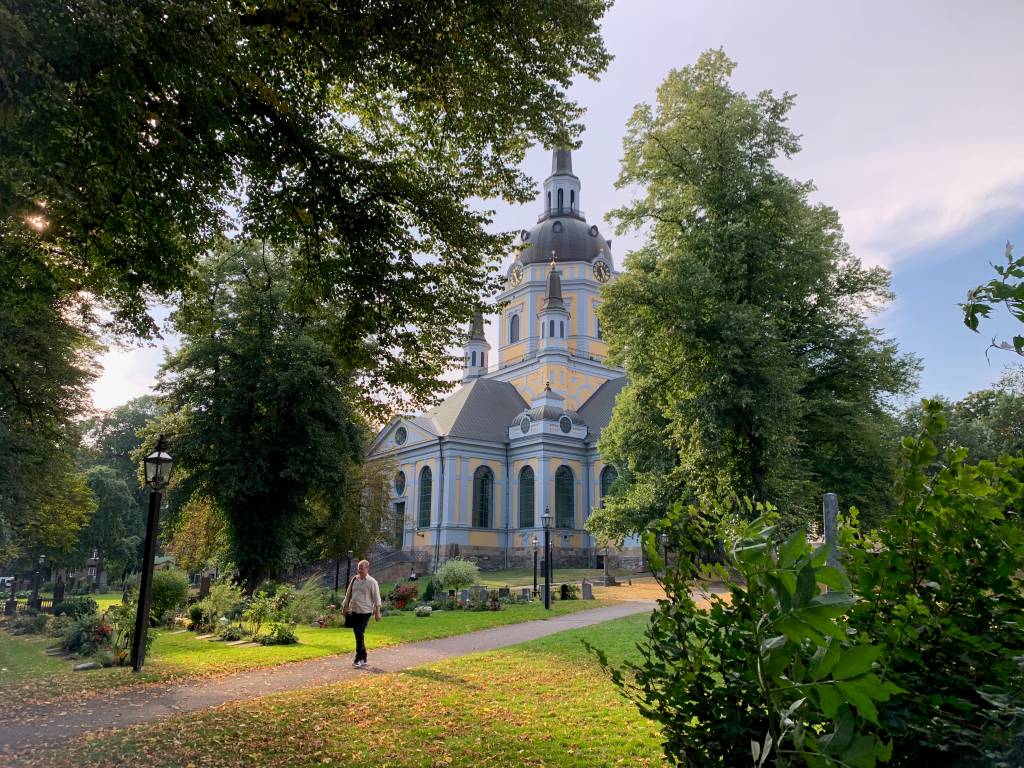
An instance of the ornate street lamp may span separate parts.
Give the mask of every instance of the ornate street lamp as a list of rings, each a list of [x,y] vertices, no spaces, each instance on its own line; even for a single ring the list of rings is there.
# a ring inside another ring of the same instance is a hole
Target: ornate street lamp
[[[535,533],[532,537],[533,557],[533,597],[536,598],[538,590],[538,539]]]
[[[551,583],[552,575],[551,552],[551,532],[553,519],[547,506],[544,513],[541,517],[544,531],[545,565],[545,581],[544,604],[545,609],[549,610],[551,606]]]
[[[155,450],[144,459],[145,482],[151,488],[148,514],[145,544],[135,629],[132,641],[131,660],[133,671],[139,672],[143,665],[148,632],[154,562],[162,491],[169,483],[173,466],[173,458],[166,452],[164,435],[160,435]]]

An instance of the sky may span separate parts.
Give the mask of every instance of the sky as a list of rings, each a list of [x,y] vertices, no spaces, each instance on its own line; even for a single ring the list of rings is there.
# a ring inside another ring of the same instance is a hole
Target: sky
[[[788,124],[801,138],[802,153],[779,165],[788,175],[817,184],[814,199],[838,209],[852,251],[866,263],[890,268],[897,300],[873,322],[903,350],[923,359],[920,396],[939,394],[955,399],[996,382],[1004,366],[1020,360],[1011,354],[987,349],[993,336],[1008,337],[1016,330],[1006,317],[984,322],[978,335],[964,328],[958,306],[969,288],[992,278],[1007,241],[1024,244],[1024,2],[991,0],[984,3],[924,1],[838,3],[804,0],[763,2],[722,0],[619,0],[603,20],[603,34],[614,60],[599,82],[580,80],[569,94],[587,109],[582,147],[574,153],[574,170],[582,183],[580,207],[612,242],[616,265],[640,242],[637,235],[617,237],[603,215],[632,198],[630,189],[615,190],[625,124],[637,103],[653,103],[657,88],[669,71],[693,63],[704,49],[721,48],[737,63],[733,86],[751,94],[765,89],[797,95]],[[150,391],[167,343],[139,349],[113,349],[102,358],[104,373],[93,386],[95,406],[106,409]],[[496,205],[493,229],[515,231],[532,226],[539,211],[539,185],[550,169],[550,153],[537,146],[527,157],[522,168],[538,181],[538,202],[523,206]],[[491,322],[487,334],[496,348],[496,327]]]

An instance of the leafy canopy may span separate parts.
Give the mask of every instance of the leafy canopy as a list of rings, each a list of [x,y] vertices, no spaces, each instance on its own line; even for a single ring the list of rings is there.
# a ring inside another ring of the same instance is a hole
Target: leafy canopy
[[[210,0],[64,0],[38,3],[0,2],[0,240],[18,239],[17,253],[4,252],[3,274],[40,269],[58,272],[61,291],[88,291],[111,307],[113,328],[145,335],[156,330],[146,311],[147,296],[172,297],[219,235],[235,227],[244,235],[289,246],[304,280],[294,290],[306,303],[332,305],[340,320],[336,351],[381,390],[399,388],[418,401],[434,392],[447,361],[446,349],[469,317],[506,238],[486,232],[487,215],[467,206],[469,198],[526,200],[533,191],[517,166],[530,143],[571,143],[579,135],[581,109],[565,97],[574,75],[596,77],[609,61],[597,26],[608,0],[525,0],[517,3],[289,0],[273,3]]]
[[[799,151],[797,138],[785,124],[794,97],[765,91],[751,98],[728,84],[734,65],[721,51],[708,51],[693,65],[672,72],[659,88],[656,106],[640,104],[629,121],[618,187],[639,187],[637,200],[611,213],[621,231],[643,228],[648,234],[644,247],[627,257],[624,275],[605,289],[599,312],[612,363],[625,367],[629,380],[600,443],[602,454],[619,469],[620,482],[591,527],[606,537],[637,532],[679,498],[712,507],[721,499],[748,497],[778,504],[788,517],[807,520],[813,507],[807,502],[824,489],[873,510],[885,508],[898,454],[887,399],[912,387],[916,366],[865,321],[891,298],[887,271],[863,266],[846,246],[836,210],[810,202],[811,184],[790,179],[778,169],[779,161]]]
[[[180,349],[166,360],[159,385],[169,416],[149,430],[174,435],[169,448],[179,464],[171,497],[176,506],[189,501],[207,500],[223,514],[231,559],[249,590],[282,567],[312,495],[349,483],[348,468],[363,458],[367,427],[353,408],[355,382],[325,340],[334,319],[328,314],[295,313],[290,296],[296,278],[284,255],[256,243],[226,243],[198,268],[194,282],[172,320],[182,339]]]

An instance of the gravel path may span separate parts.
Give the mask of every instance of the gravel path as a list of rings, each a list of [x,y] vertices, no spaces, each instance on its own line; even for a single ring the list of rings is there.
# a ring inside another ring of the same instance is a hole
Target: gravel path
[[[325,685],[352,679],[359,675],[390,673],[458,656],[505,647],[563,631],[587,626],[654,609],[654,602],[627,602],[547,619],[508,625],[461,635],[370,650],[370,665],[363,669],[353,669],[350,655],[325,657],[239,673],[210,680],[162,686],[150,686],[117,691],[79,702],[67,702],[27,708],[19,712],[17,722],[0,724],[0,756],[31,748],[54,746],[84,733],[145,723],[234,701],[247,700],[275,693]]]

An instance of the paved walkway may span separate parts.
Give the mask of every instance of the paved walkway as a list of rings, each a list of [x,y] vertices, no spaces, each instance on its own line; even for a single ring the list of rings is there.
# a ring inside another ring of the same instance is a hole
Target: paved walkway
[[[472,653],[497,649],[568,630],[587,626],[653,609],[655,603],[646,601],[623,603],[542,620],[513,624],[456,636],[399,645],[370,651],[370,667],[360,670],[352,668],[350,655],[325,657],[188,683],[123,689],[82,701],[44,705],[20,711],[17,723],[0,723],[0,756],[24,749],[54,746],[83,733],[150,722],[235,701],[246,700],[275,693],[342,682],[368,673],[385,674]]]

